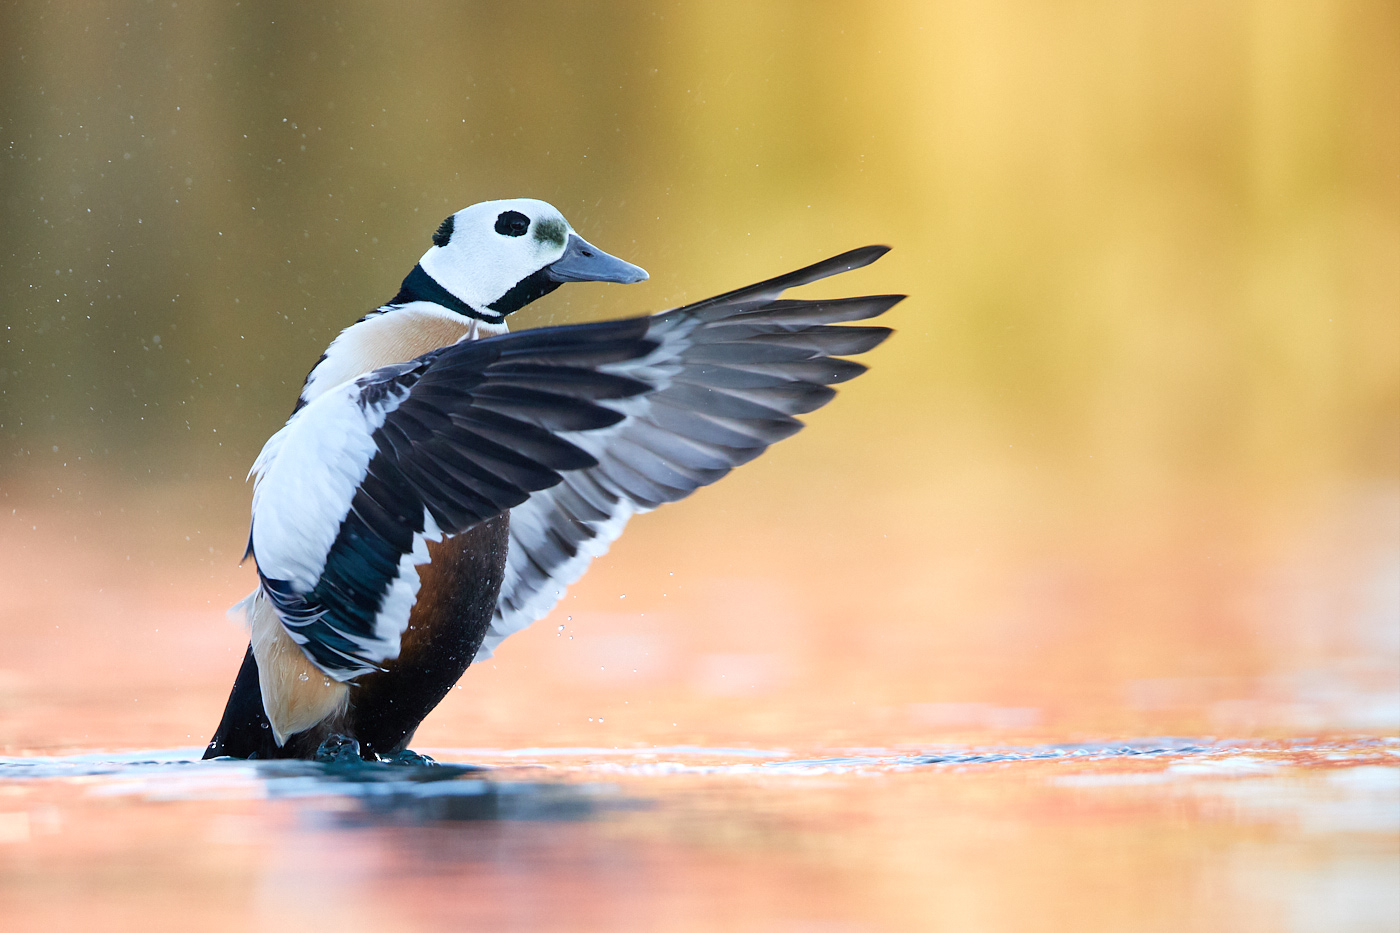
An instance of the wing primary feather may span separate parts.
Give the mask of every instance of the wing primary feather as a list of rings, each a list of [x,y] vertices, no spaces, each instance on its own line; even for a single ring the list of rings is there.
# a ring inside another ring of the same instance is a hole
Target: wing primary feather
[[[710,327],[717,332],[724,332],[734,327],[766,325],[771,326],[796,327],[834,324],[874,318],[884,313],[907,296],[900,295],[876,295],[836,299],[809,300],[801,299],[781,299],[715,322]]]
[[[699,312],[708,310],[716,306],[775,298],[785,290],[815,282],[828,277],[860,268],[873,263],[889,251],[890,247],[881,245],[872,245],[851,250],[795,271],[725,293],[688,306],[684,310]]]
[[[847,326],[813,328],[797,332],[756,335],[749,339],[761,345],[804,349],[823,356],[843,356],[864,353],[883,342],[894,331],[884,327]]]
[[[539,390],[527,389],[515,389],[510,392],[485,390],[473,395],[474,408],[481,408],[521,420],[547,430],[571,432],[595,430],[617,424],[624,416],[613,410],[586,401]]]
[[[578,447],[558,435],[533,425],[483,409],[475,409],[466,413],[454,414],[452,418],[454,424],[487,444],[510,450],[553,470],[578,470],[596,465],[596,459]]]

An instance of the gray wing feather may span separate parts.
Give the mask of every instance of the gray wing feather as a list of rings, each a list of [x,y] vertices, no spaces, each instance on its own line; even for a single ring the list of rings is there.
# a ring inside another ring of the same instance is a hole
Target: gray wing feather
[[[904,297],[893,295],[811,301],[779,299],[783,290],[867,265],[888,251],[878,246],[855,250],[780,277],[651,317],[646,337],[658,345],[649,355],[600,368],[654,385],[654,391],[607,404],[625,415],[622,421],[608,429],[559,435],[597,459],[597,466],[565,472],[559,484],[532,494],[527,501],[511,510],[510,545],[500,600],[477,660],[487,658],[504,638],[547,614],[595,558],[605,554],[632,515],[681,498],[713,482],[803,426],[794,416],[820,408],[836,394],[830,387],[865,372],[864,365],[838,357],[866,352],[890,335],[889,328],[831,326],[878,317]]]

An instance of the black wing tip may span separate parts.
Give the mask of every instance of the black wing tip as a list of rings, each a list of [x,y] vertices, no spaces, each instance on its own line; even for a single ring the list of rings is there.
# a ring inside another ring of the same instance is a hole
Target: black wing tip
[[[878,308],[870,317],[875,317],[883,314],[909,297],[904,294],[882,294],[878,295],[862,296],[859,300],[865,301]]]
[[[848,257],[851,264],[848,269],[860,268],[873,263],[892,250],[892,246],[880,244],[873,244],[851,250],[833,257],[833,261]]]
[[[827,278],[864,267],[876,261],[890,251],[891,247],[877,244],[852,249],[785,274],[723,293],[661,314],[698,311],[754,301],[773,301],[788,289],[808,285]]]
[[[833,348],[829,354],[830,357],[839,358],[866,353],[882,344],[895,332],[893,328],[882,326],[832,326],[823,329],[838,333],[850,341],[849,345]]]
[[[793,274],[811,270],[830,268],[826,275],[833,275],[870,265],[892,250],[892,246],[880,244],[871,244],[842,252],[796,271]]]
[[[782,283],[783,289],[809,284],[830,277],[859,269],[874,263],[891,250],[891,246],[875,244],[852,249],[771,280],[775,284]]]
[[[869,328],[873,342],[868,349],[873,349],[881,344],[896,332],[892,328],[880,326]]]
[[[867,320],[882,316],[909,296],[902,294],[883,294],[875,295],[860,296],[848,299],[839,299],[827,304],[834,304],[863,305],[867,310],[859,317],[852,317],[847,320]]]

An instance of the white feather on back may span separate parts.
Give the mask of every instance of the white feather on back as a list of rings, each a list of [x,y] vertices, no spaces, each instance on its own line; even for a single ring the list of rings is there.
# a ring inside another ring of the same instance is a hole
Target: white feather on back
[[[298,411],[268,443],[254,466],[259,478],[254,492],[252,542],[260,571],[268,578],[290,581],[298,592],[309,592],[315,585],[368,464],[377,449],[372,434],[408,392],[387,396],[378,404],[367,408],[360,406],[360,387],[348,382],[321,395]]]

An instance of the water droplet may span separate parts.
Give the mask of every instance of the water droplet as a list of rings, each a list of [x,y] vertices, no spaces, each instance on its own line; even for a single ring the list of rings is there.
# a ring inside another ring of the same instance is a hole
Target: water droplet
[[[303,682],[309,681],[309,674],[304,671],[299,675],[299,680]]]

